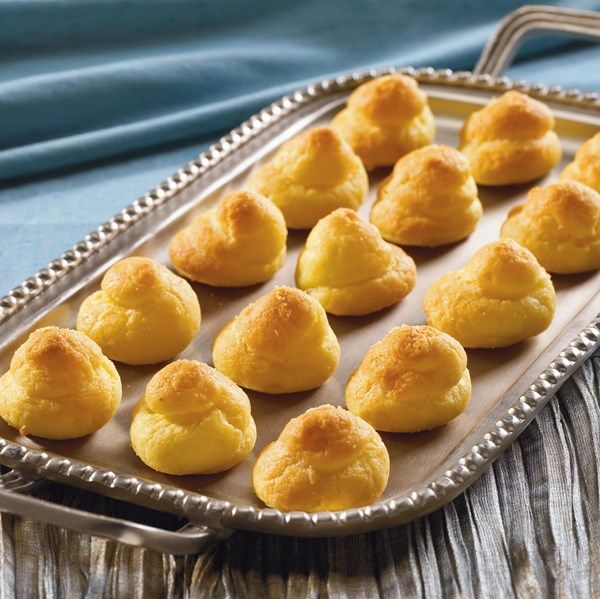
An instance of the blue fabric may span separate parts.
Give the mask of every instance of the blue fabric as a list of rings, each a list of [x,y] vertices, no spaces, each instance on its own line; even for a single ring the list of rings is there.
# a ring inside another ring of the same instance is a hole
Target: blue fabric
[[[472,66],[497,20],[523,3],[514,1],[444,0],[308,0],[295,2],[228,0],[0,0],[0,186],[0,295],[44,265],[85,234],[202,150],[210,141],[274,99],[305,83],[334,73],[380,65],[430,65],[464,69]],[[522,60],[509,74],[527,79],[600,90],[600,51],[594,46],[565,47],[564,40],[528,44],[521,55]],[[600,0],[557,2],[554,4],[600,10]]]

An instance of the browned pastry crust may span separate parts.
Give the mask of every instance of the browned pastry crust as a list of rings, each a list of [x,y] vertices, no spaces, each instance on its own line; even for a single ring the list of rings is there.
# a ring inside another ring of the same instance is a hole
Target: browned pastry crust
[[[215,339],[213,346],[213,360],[216,368],[242,387],[269,393],[288,393],[311,389],[320,386],[332,375],[338,365],[340,353],[339,344],[329,324],[324,310],[318,302],[303,291],[287,287],[277,287],[269,293],[248,306],[224,326]]]
[[[432,142],[435,135],[435,124],[426,96],[413,78],[400,74],[392,74],[375,79],[360,86],[350,95],[346,108],[336,115],[332,121],[331,126],[344,136],[354,151],[361,159],[368,171],[378,167],[392,165],[403,155]]]
[[[469,116],[465,122],[461,131],[460,149],[468,159],[474,177],[477,183],[487,185],[502,185],[524,183],[541,177],[550,171],[559,163],[562,153],[558,137],[554,131],[554,118],[549,108],[544,104],[522,93],[515,91],[509,91]]]
[[[455,338],[429,326],[403,326],[392,329],[382,340],[371,347],[359,366],[349,379],[345,394],[347,407],[351,412],[364,419],[378,430],[393,432],[415,432],[431,429],[447,423],[465,410],[471,396],[471,384],[465,351]]]
[[[385,179],[379,187],[376,201],[371,210],[370,219],[379,229],[384,239],[393,243],[431,247],[455,242],[469,236],[475,228],[482,214],[482,207],[478,197],[478,191],[467,161],[461,153],[451,147],[432,145],[411,152],[397,162],[391,175]]]
[[[574,160],[566,166],[561,175],[561,180],[573,180],[585,184],[600,193],[600,131],[591,138],[582,144],[577,151]]]
[[[474,348],[491,348],[508,346],[543,332],[550,324],[554,316],[556,299],[553,286],[548,274],[539,264],[532,253],[511,239],[505,239],[488,244],[477,251],[463,269],[443,275],[427,289],[424,300],[424,308],[430,325],[451,335],[465,347]]]
[[[258,193],[247,191],[235,191],[225,195],[217,207],[200,214],[190,224],[175,235],[171,242],[169,253],[172,264],[179,273],[189,279],[210,285],[226,287],[251,285],[268,280],[282,265],[285,259],[287,231],[284,218],[279,209],[271,202]]]
[[[541,188],[537,187],[530,190],[525,202],[513,208],[502,227],[501,234],[503,238],[511,238],[530,250],[548,272],[568,274],[600,269],[600,194],[585,185],[570,180],[566,180]]]
[[[368,505],[376,501],[385,488],[389,474],[389,458],[387,450],[378,434],[369,424],[339,407],[323,405],[309,410],[300,416],[289,421],[276,441],[266,446],[256,460],[253,473],[253,485],[257,496],[269,506],[285,511],[298,510],[310,511],[339,510]]]

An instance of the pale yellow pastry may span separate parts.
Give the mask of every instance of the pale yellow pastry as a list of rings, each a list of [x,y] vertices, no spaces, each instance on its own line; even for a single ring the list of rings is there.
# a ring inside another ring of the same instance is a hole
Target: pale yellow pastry
[[[338,315],[363,315],[380,310],[397,302],[409,293],[415,285],[416,268],[413,260],[402,249],[383,240],[376,227],[361,220],[355,211],[341,208],[320,220],[308,236],[305,246],[299,257],[296,272],[296,284],[320,302],[327,312]]]
[[[368,193],[368,176],[360,160],[352,151],[346,142],[332,129],[323,127],[306,131],[282,145],[270,162],[258,166],[251,174],[248,181],[248,187],[266,196],[282,210],[288,229],[311,229],[317,221],[339,207],[346,207],[356,209],[363,203]]]
[[[585,185],[572,181],[562,181],[543,188],[535,187],[528,194],[526,201],[511,210],[501,230],[501,237],[513,239],[531,251],[543,267],[549,272],[567,274],[600,269],[600,194]]]
[[[563,180],[575,180],[588,186],[600,193],[600,131],[591,138],[582,144],[577,151],[573,162],[569,163],[562,172],[560,178]]]
[[[394,243],[430,247],[456,242],[470,235],[475,228],[482,214],[482,207],[478,197],[478,191],[467,161],[461,153],[451,147],[432,145],[411,152],[397,162],[391,175],[384,180],[379,187],[376,201],[371,210],[370,219],[379,229],[384,239]]]
[[[148,383],[144,397],[137,404],[133,412],[130,434],[132,446],[135,452],[145,464],[157,471],[175,475],[208,474],[228,470],[246,458],[253,448],[256,440],[256,428],[251,413],[250,401],[244,391],[222,374],[204,363],[188,360],[178,360],[168,365],[156,373]]]
[[[120,404],[122,392],[120,377],[113,363],[103,355],[97,344],[80,332],[54,327],[44,327],[33,332],[13,355],[9,370],[0,379],[0,417],[23,434],[58,440],[78,438],[96,432],[111,419]]]
[[[277,287],[270,292],[245,308],[224,326],[215,339],[213,346],[213,359],[215,367],[242,387],[271,394],[288,393],[312,389],[321,385],[333,374],[339,362],[340,350],[336,336],[329,325],[325,311],[317,301],[303,291],[287,287]]]
[[[281,212],[273,203],[257,193],[248,191],[235,191],[225,195],[217,206],[197,216],[192,223],[177,233],[172,239],[169,252],[171,261],[177,272],[189,279],[214,286],[229,287],[251,285],[269,280],[282,265],[285,259],[287,231],[285,221]]]
[[[547,174],[559,163],[562,152],[558,137],[554,131],[554,116],[546,105],[522,93],[515,91],[509,91],[469,116],[465,122],[461,131],[460,149],[469,161],[472,173],[477,183],[492,186],[525,183],[539,178]]]
[[[403,433],[427,430],[446,424],[464,411],[471,397],[471,383],[466,354],[459,342],[449,335],[429,326],[403,326],[392,329],[385,337],[370,348],[359,366],[349,379],[345,393],[346,405],[351,412],[365,420],[378,430]]]
[[[424,308],[430,325],[451,335],[465,347],[474,348],[491,348],[508,346],[541,333],[550,325],[554,315],[556,298],[550,277],[530,251],[509,238],[489,244],[478,250],[463,269],[445,274],[434,282],[425,293]]]
[[[86,298],[81,305],[77,319],[77,328],[98,343],[106,355],[114,360],[129,364],[151,364],[171,359],[189,345],[197,333],[200,325],[200,308],[196,294],[187,282],[161,265],[148,258],[134,257],[119,261],[106,272],[101,283],[101,289]]]
[[[323,405],[309,410],[303,414],[289,421],[276,441],[266,446],[257,459],[253,471],[253,484],[256,495],[268,506],[284,511],[334,511],[370,505],[380,497],[386,487],[389,475],[389,454],[379,435],[369,424],[343,409],[329,405]]]
[[[428,105],[427,97],[413,78],[400,74],[383,76],[363,84],[353,91],[348,100],[347,107],[337,114],[330,125],[345,138],[368,170],[383,166],[391,166],[402,156],[433,141],[435,134],[434,117]]]

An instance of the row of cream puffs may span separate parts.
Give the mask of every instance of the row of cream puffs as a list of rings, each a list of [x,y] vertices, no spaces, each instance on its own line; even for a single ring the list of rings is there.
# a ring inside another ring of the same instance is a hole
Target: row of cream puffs
[[[466,157],[475,180],[478,184],[496,186],[526,183],[546,175],[559,163],[562,153],[559,139],[554,130],[555,122],[552,112],[546,105],[520,92],[511,90],[468,116],[461,129],[459,149]],[[392,166],[403,156],[414,150],[431,144],[435,136],[435,124],[426,96],[414,79],[400,74],[391,74],[370,81],[360,86],[350,94],[346,107],[334,117],[331,127],[341,134],[369,171],[375,168]],[[562,178],[577,180],[600,192],[600,132],[581,146],[573,162],[564,169]]]
[[[276,391],[265,385],[254,386],[243,381],[240,385],[267,392],[292,392],[316,387],[328,377],[313,385],[312,377],[320,380],[321,372],[328,372],[330,360],[324,355],[314,353],[315,367],[307,370],[301,362],[298,368],[305,378],[302,389],[294,382],[290,387],[283,382],[296,360],[294,343],[302,343],[302,335],[312,335],[327,325],[326,311],[335,314],[366,314],[397,302],[414,288],[416,272],[414,262],[401,248],[383,241],[374,226],[363,222],[353,210],[339,209],[320,221],[310,235],[297,263],[296,282],[305,293],[284,287],[277,288],[247,307],[217,335],[212,348],[216,364],[223,346],[223,368],[229,360],[236,368],[253,357],[258,363],[248,364],[248,377],[260,376],[264,362],[269,355],[287,365],[285,369],[274,368],[273,375],[283,388]],[[485,246],[476,252],[465,268],[442,276],[428,288],[424,304],[429,323],[452,334],[466,347],[496,347],[509,345],[544,331],[553,318],[555,297],[550,277],[531,252],[511,239],[504,239]],[[76,327],[96,342],[110,359],[134,365],[156,363],[171,359],[187,347],[200,329],[201,312],[198,299],[190,284],[150,258],[132,257],[118,262],[107,271],[98,290],[81,302]],[[271,339],[264,332],[272,330],[269,323],[282,323],[284,334]],[[289,338],[288,323],[295,323],[299,337],[292,342]],[[334,338],[327,346],[339,360],[339,348]],[[243,334],[228,333],[238,320]],[[477,318],[479,310],[494,318]],[[593,252],[595,246],[584,245],[584,252]],[[230,349],[241,343],[239,356]],[[501,327],[505,334],[487,332]],[[507,224],[517,231],[510,218]],[[479,334],[466,333],[471,328]]]
[[[397,162],[392,174],[381,183],[369,218],[377,228],[371,227],[352,214],[352,208],[336,209],[330,204],[309,235],[297,268],[297,285],[322,296],[328,312],[339,315],[363,314],[381,309],[401,299],[414,286],[414,266],[407,255],[383,241],[404,245],[432,247],[458,241],[470,235],[482,214],[477,188],[465,157],[455,149],[443,146],[429,146],[409,153]],[[287,231],[284,218],[276,206],[257,192],[238,191],[227,194],[216,207],[199,215],[173,238],[170,247],[171,262],[179,273],[192,280],[214,286],[241,286],[264,282],[280,268],[285,260]],[[561,274],[600,269],[600,195],[594,189],[574,181],[560,181],[544,188],[532,188],[524,204],[512,210],[502,230],[502,236],[513,238],[532,251],[547,270]],[[353,286],[353,279],[365,281],[365,275],[381,292],[380,301],[371,295],[371,304],[332,298],[333,279],[337,278],[339,287]],[[389,287],[390,275],[397,285]]]
[[[507,242],[491,245],[476,254],[468,267],[459,272],[446,274],[427,294],[425,305],[430,323],[446,331],[448,326],[438,312],[448,319],[461,309],[452,304],[464,301],[467,283],[469,297],[475,302],[473,310],[466,309],[470,322],[482,332],[478,335],[462,335],[460,329],[468,329],[469,323],[452,328],[452,334],[467,347],[492,347],[508,345],[543,331],[550,323],[554,310],[554,295],[549,278],[543,267],[552,272],[571,273],[600,268],[600,195],[590,188],[576,182],[566,181],[531,190],[525,204],[512,209],[500,233]],[[336,315],[359,315],[373,312],[396,303],[410,292],[415,283],[416,269],[413,261],[402,249],[385,241],[376,227],[363,221],[352,209],[338,209],[319,221],[309,235],[296,265],[296,284],[320,302],[327,312]],[[530,324],[522,330],[519,319],[499,317],[504,305],[509,311],[519,304],[525,305],[538,288],[545,290],[543,303],[534,303],[541,310],[535,318],[531,313],[522,317]],[[222,203],[229,205],[241,197],[244,202],[260,206],[267,201],[247,192],[238,192],[226,196]],[[498,320],[489,320],[480,326],[476,313],[485,301],[488,310],[497,311]],[[236,263],[231,252],[219,267],[222,272],[228,267],[235,277]],[[505,334],[483,332],[486,327],[497,329],[499,324],[505,325]],[[204,238],[200,235],[196,240],[196,251],[203,254]],[[236,252],[244,252],[243,240],[230,234],[232,244],[241,241]],[[447,301],[442,305],[435,297],[443,295]],[[280,255],[281,249],[273,248],[272,255]],[[252,255],[253,247],[248,247],[245,256]],[[230,224],[223,228],[230,232],[235,228]],[[228,212],[218,207],[213,214]],[[177,268],[178,263],[172,250],[171,256]],[[531,277],[524,276],[528,269]]]
[[[278,439],[264,448],[257,458],[253,470],[253,487],[258,497],[268,506],[284,510],[334,510],[369,505],[383,493],[389,476],[389,454],[376,429],[399,432],[424,430],[444,424],[464,411],[472,392],[465,352],[457,341],[430,326],[404,326],[393,329],[384,339],[372,347],[350,379],[345,392],[348,411],[328,405],[313,408],[286,424]],[[204,363],[180,359],[164,367],[151,378],[142,397],[133,410],[130,432],[132,447],[141,460],[155,470],[174,475],[219,473],[236,465],[248,456],[256,443],[256,430],[247,393],[223,374]],[[0,378],[0,415],[20,432],[52,439],[76,438],[96,431],[112,418],[121,400],[121,381],[113,364],[103,355],[98,345],[78,331],[49,327],[36,330],[15,353],[9,371]],[[311,308],[318,312],[317,302]]]
[[[283,145],[269,162],[254,169],[246,185],[273,201],[282,211],[289,229],[309,229],[321,218],[337,207],[358,208],[368,193],[368,177],[366,171],[379,166],[393,166],[404,156],[433,143],[435,128],[426,97],[413,79],[402,75],[390,75],[363,84],[351,94],[346,108],[335,116],[330,126],[306,131]],[[461,131],[459,149],[464,156],[463,162],[448,168],[451,188],[457,188],[468,181],[467,198],[476,198],[475,182],[484,185],[503,185],[529,182],[542,177],[559,163],[562,153],[559,140],[554,130],[554,117],[546,105],[519,92],[510,91],[468,116]],[[574,161],[563,170],[562,178],[576,180],[600,191],[600,161],[597,150],[600,133],[580,147]],[[427,185],[427,169],[421,169],[418,159],[399,168],[407,174],[401,181],[418,190],[424,179],[428,193],[435,184]],[[410,182],[415,161],[419,176]],[[417,236],[416,245],[427,245],[428,241]],[[437,185],[438,195],[444,192],[444,185]],[[437,150],[432,150],[424,157],[434,157]],[[432,244],[449,242],[433,239]],[[459,156],[452,156],[453,161],[460,161]]]

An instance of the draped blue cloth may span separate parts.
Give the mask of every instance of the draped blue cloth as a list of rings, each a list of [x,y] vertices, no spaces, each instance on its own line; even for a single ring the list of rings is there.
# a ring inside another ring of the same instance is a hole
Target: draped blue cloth
[[[200,152],[208,143],[269,102],[306,83],[335,73],[374,66],[399,65],[471,68],[498,19],[523,3],[510,0],[428,0],[306,0],[297,2],[226,0],[0,0],[0,295],[43,266],[85,234]],[[528,42],[510,76],[600,91],[600,46],[567,43],[562,38]],[[600,0],[558,2],[554,4],[600,10]]]

